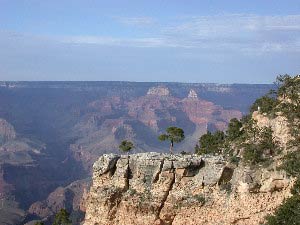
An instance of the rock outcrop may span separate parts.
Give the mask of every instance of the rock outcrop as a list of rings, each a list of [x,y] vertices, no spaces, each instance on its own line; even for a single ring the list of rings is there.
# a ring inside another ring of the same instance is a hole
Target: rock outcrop
[[[148,90],[147,95],[153,95],[164,96],[168,96],[170,93],[169,89],[167,87],[161,86],[157,86],[159,87],[153,87]]]
[[[16,133],[14,127],[5,120],[0,118],[0,141],[4,142],[7,141],[12,140],[16,138]]]
[[[272,129],[274,138],[282,145],[282,147],[286,148],[288,143],[292,138],[288,121],[287,120],[284,116],[278,115],[274,118],[270,118],[266,115],[262,114],[257,111],[253,112],[252,117],[260,128],[265,127],[269,127]]]
[[[192,89],[189,91],[188,98],[198,98],[198,96],[196,92],[194,92],[196,91]]]
[[[175,155],[155,153],[141,153],[128,156],[111,154],[100,157],[93,167],[93,182],[86,203],[86,210],[85,225],[140,224],[165,224],[248,224],[261,224],[267,214],[272,213],[290,193],[290,188],[293,182],[281,171],[263,169],[259,170],[253,170],[247,167],[235,167],[229,164],[220,156]]]

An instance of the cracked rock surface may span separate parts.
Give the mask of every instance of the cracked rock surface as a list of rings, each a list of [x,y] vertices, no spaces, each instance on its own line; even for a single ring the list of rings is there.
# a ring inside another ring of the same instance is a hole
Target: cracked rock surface
[[[248,169],[230,166],[221,156],[174,155],[150,152],[131,155],[103,155],[94,165],[93,181],[86,205],[86,212],[85,225],[135,225],[146,225],[154,224],[158,225],[181,224],[261,224],[267,214],[272,213],[277,206],[288,196],[292,183],[283,172],[263,170],[259,173],[254,173]]]

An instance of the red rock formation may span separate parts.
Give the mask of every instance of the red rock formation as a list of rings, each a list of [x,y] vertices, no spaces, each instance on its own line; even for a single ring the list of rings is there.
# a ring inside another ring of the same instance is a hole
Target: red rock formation
[[[240,111],[236,110],[226,110],[221,107],[216,105],[211,102],[204,100],[196,98],[186,98],[182,100],[183,108],[183,110],[188,116],[191,121],[196,124],[205,124],[209,123],[209,122],[213,124],[220,130],[225,130],[230,119],[235,118],[239,118],[239,120],[242,116],[242,113]]]
[[[147,95],[123,101],[118,97],[111,97],[89,103],[88,106],[89,110],[82,116],[83,120],[75,126],[74,130],[82,136],[81,140],[71,145],[71,150],[74,156],[78,161],[82,162],[84,167],[89,171],[94,161],[102,154],[113,150],[117,151],[120,140],[125,139],[133,140],[137,145],[136,151],[142,147],[137,143],[144,143],[142,151],[147,151],[152,148],[146,145],[158,139],[152,135],[156,136],[168,126],[180,126],[186,131],[186,135],[189,139],[185,146],[185,151],[193,151],[193,147],[196,143],[198,139],[205,131],[208,127],[208,125],[220,130],[225,130],[231,118],[241,118],[242,114],[237,110],[226,110],[221,107],[211,102],[198,98],[196,91],[192,90],[189,93],[187,98],[181,99],[172,96],[167,88],[161,87],[157,88],[150,88]],[[133,124],[142,123],[145,127],[131,125]],[[140,135],[141,131],[140,129],[144,129],[142,136]]]

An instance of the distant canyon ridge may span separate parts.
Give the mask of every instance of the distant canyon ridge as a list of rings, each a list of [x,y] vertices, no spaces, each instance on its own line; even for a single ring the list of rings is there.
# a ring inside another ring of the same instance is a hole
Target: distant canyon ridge
[[[209,84],[163,83],[116,82],[0,82],[0,205],[0,224],[23,224],[35,219],[50,218],[59,208],[66,208],[71,211],[74,221],[80,221],[84,214],[85,208],[81,201],[89,187],[89,179],[93,163],[102,155],[106,153],[117,153],[120,140],[127,139],[132,140],[135,144],[135,152],[168,152],[168,144],[159,142],[157,136],[169,126],[179,126],[185,131],[186,139],[175,147],[175,151],[193,152],[196,143],[200,136],[208,130],[225,130],[230,119],[235,117],[241,118],[255,99],[265,94],[273,85],[235,84]]]

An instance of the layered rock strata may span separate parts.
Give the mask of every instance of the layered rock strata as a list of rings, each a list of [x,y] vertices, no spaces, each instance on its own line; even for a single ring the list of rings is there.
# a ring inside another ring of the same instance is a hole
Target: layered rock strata
[[[85,225],[139,224],[165,224],[255,224],[260,224],[264,222],[264,217],[275,210],[290,193],[290,188],[293,182],[281,171],[262,169],[257,171],[247,167],[234,167],[228,164],[222,157],[218,156],[174,155],[154,153],[141,153],[128,156],[122,156],[111,154],[100,157],[93,167],[93,182],[86,203],[86,210]]]

